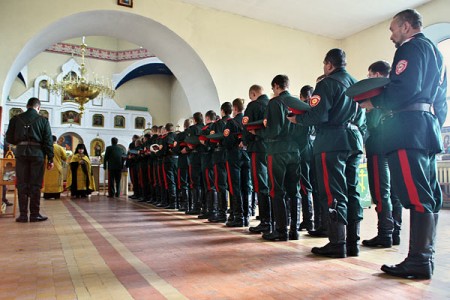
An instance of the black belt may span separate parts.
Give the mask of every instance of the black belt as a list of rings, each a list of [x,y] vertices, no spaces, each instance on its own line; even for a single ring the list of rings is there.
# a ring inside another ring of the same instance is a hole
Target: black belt
[[[22,145],[20,146],[24,145],[26,146],[30,145],[37,146],[41,146],[41,144],[40,143],[29,141],[31,142],[25,141],[21,141],[23,142],[20,142],[16,145]]]
[[[395,113],[407,111],[418,111],[431,112],[431,109],[432,105],[428,103],[415,103],[402,108],[401,108],[397,110],[393,110],[392,113]]]

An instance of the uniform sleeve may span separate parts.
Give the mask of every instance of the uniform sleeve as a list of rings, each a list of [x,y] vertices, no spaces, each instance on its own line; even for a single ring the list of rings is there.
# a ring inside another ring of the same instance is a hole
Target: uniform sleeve
[[[433,104],[434,112],[439,121],[439,123],[441,127],[442,128],[446,119],[448,110],[447,105],[446,97],[447,93],[447,74],[446,70],[443,70],[440,82],[435,100]]]
[[[423,86],[424,74],[425,66],[422,66],[420,62],[424,61],[420,56],[422,51],[419,50],[415,45],[408,41],[407,43],[398,48],[395,54],[390,77],[391,81],[387,86],[381,95],[372,99],[372,102],[375,107],[381,107],[390,110],[395,110],[413,103],[416,95],[420,93]]]
[[[45,123],[44,128],[43,137],[43,141],[42,145],[44,152],[46,155],[49,162],[53,162],[54,153],[53,142],[51,130],[50,125],[47,119],[44,118]]]
[[[317,83],[314,94],[311,98],[310,103],[311,109],[305,113],[296,117],[297,123],[304,126],[309,126],[316,125],[328,122],[329,118],[329,111],[332,106],[332,102],[333,96],[330,91],[334,90],[328,87],[327,79],[325,79]]]
[[[9,124],[5,137],[6,140],[9,144],[16,145],[16,142],[14,137],[15,133],[15,130],[17,118],[15,117],[14,117],[10,120]]]

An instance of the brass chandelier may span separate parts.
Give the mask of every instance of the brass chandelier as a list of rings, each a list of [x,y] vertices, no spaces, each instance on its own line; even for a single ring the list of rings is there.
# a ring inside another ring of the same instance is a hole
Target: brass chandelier
[[[81,58],[82,60],[80,68],[80,76],[74,76],[70,75],[63,78],[60,82],[56,82],[52,84],[48,84],[47,88],[49,91],[58,95],[65,93],[71,97],[79,105],[80,117],[81,118],[84,111],[84,104],[99,96],[113,98],[115,94],[111,80],[108,80],[106,84],[103,79],[101,80],[95,76],[93,80],[91,80],[86,76],[87,72],[85,65],[85,54],[87,46],[85,43],[85,37],[83,37],[81,47]]]

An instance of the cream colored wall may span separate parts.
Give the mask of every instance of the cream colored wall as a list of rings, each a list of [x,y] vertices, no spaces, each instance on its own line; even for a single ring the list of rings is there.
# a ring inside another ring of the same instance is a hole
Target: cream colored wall
[[[121,86],[116,91],[117,98],[121,100],[119,105],[134,105],[148,107],[153,119],[153,124],[164,124],[170,121],[171,102],[172,76],[158,75],[152,75],[150,76],[143,76],[127,82]]]
[[[0,50],[0,82],[3,82],[11,64],[23,45],[39,31],[62,17],[83,11],[101,9],[121,10],[145,16],[163,24],[180,36],[199,54],[212,76],[221,101],[228,101],[238,97],[247,98],[248,87],[254,83],[260,83],[270,92],[270,82],[274,75],[281,73],[288,74],[296,87],[307,83],[311,84],[321,72],[321,64],[325,52],[337,43],[333,40],[294,30],[208,9],[203,9],[175,0],[157,0],[135,1],[133,10],[116,5],[115,1],[107,0],[88,1],[84,0],[70,2],[50,0],[34,1],[30,0],[2,1],[0,5],[0,33],[4,42],[11,46],[6,50],[3,46]],[[11,24],[21,24],[21,26],[11,26]],[[41,18],[35,16],[46,16]]]
[[[389,28],[391,19],[352,36],[342,41],[342,48],[346,51],[348,60],[348,71],[358,79],[366,78],[368,66],[375,61],[383,59],[391,63],[396,49],[390,38],[390,34]],[[450,1],[446,0],[435,0],[418,8],[417,9],[423,17],[424,27],[437,23],[444,22],[450,22]]]
[[[0,48],[0,83],[3,82],[12,63],[25,43],[44,28],[63,17],[84,11],[99,10],[119,10],[141,15],[159,22],[174,32],[188,43],[202,59],[210,73],[216,86],[220,101],[229,101],[237,97],[247,98],[248,87],[254,83],[262,84],[270,93],[270,82],[274,75],[281,73],[289,75],[291,79],[291,92],[297,94],[300,86],[314,83],[317,76],[321,74],[324,54],[331,48],[342,47],[347,53],[349,70],[356,78],[365,78],[368,64],[379,59],[385,59],[391,62],[395,49],[389,40],[388,21],[341,41],[338,41],[295,30],[209,9],[200,8],[175,0],[157,0],[135,1],[133,9],[117,6],[114,0],[84,0],[74,1],[40,0],[0,1],[0,33],[2,44],[9,46]],[[172,99],[173,105],[169,105],[169,101],[157,101],[158,106],[150,109],[159,111],[160,117],[153,113],[155,123],[170,121],[176,122],[183,112],[189,105],[185,103],[174,103],[180,93],[180,86],[166,82],[162,83],[163,88]],[[425,25],[441,21],[449,21],[450,11],[448,0],[436,0],[418,9],[424,15]],[[128,83],[118,91],[119,98],[123,97],[130,101],[140,102],[155,85],[146,89],[147,79]],[[103,67],[101,61],[89,62],[102,73]],[[125,63],[117,64],[115,72],[122,70]],[[125,49],[129,46],[125,43],[117,45],[118,49]],[[132,87],[144,86],[142,92]]]

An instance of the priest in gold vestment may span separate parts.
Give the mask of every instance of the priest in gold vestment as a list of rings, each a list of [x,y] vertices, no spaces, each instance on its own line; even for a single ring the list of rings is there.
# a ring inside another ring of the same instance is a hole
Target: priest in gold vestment
[[[78,144],[76,148],[75,152],[71,159],[69,163],[67,181],[67,185],[70,189],[72,198],[84,198],[95,190],[95,183],[93,175],[92,170],[90,159],[86,148],[84,144]]]
[[[54,168],[50,170],[45,169],[44,182],[43,187],[44,199],[50,199],[52,198],[59,199],[61,193],[64,189],[63,184],[63,165],[67,158],[65,149],[56,143],[56,136],[53,136],[54,160]]]

